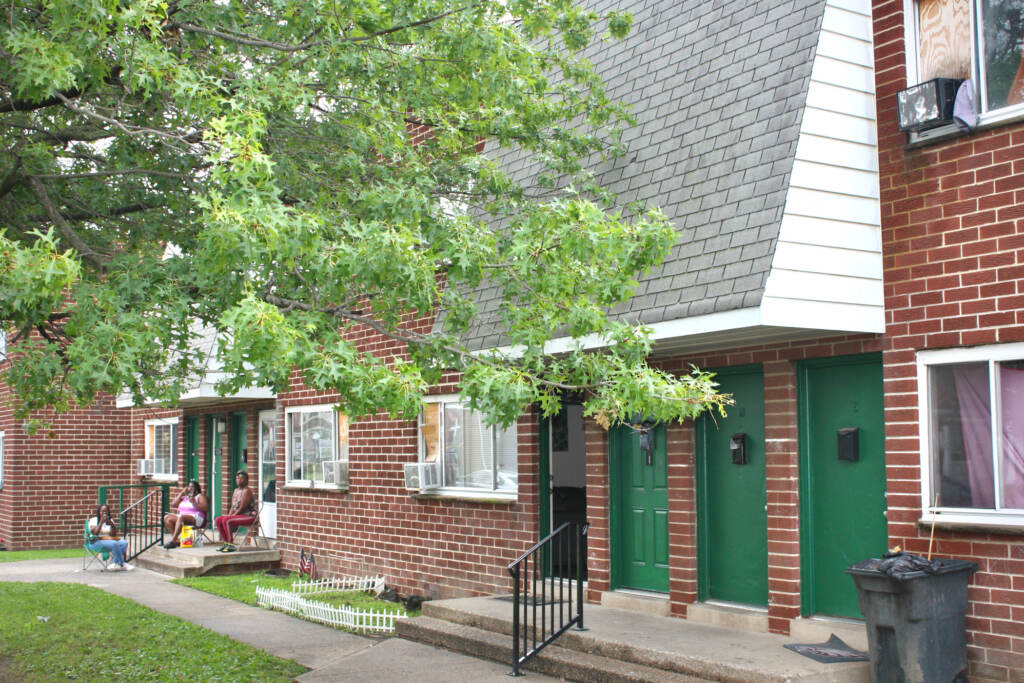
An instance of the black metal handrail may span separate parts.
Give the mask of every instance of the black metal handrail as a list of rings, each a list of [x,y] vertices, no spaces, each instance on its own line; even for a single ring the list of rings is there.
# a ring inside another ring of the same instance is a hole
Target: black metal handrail
[[[507,568],[513,579],[513,652],[511,676],[521,676],[521,666],[574,625],[579,630],[584,630],[583,611],[583,579],[586,563],[584,542],[589,527],[588,523],[566,522],[528,550]],[[574,557],[576,561],[575,576],[555,577],[552,571],[552,558]]]
[[[126,560],[131,560],[146,550],[161,542],[163,537],[163,517],[165,505],[165,488],[158,488],[147,493],[142,498],[120,512],[120,528],[128,542],[128,546],[126,550]]]

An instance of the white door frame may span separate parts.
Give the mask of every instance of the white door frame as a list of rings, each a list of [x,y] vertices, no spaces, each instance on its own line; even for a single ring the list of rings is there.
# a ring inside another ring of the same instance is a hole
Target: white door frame
[[[276,444],[277,414],[276,410],[265,410],[258,413],[258,492],[262,510],[260,521],[261,535],[271,538],[276,538],[276,494],[273,501],[269,502],[264,499],[267,492],[269,482],[265,476],[268,465],[271,472],[276,473]],[[269,424],[269,436],[264,428]],[[275,492],[277,487],[275,477]]]

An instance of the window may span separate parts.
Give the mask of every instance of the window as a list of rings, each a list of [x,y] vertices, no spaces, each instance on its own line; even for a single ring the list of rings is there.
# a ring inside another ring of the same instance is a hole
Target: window
[[[348,418],[330,406],[311,406],[286,409],[286,431],[288,483],[293,485],[320,486],[335,488],[347,488],[348,435],[349,429]]]
[[[0,361],[6,360],[7,341],[7,337],[6,328],[0,325]]]
[[[0,431],[0,488],[4,487],[3,486],[4,480],[4,466],[5,444],[5,432]]]
[[[486,426],[483,415],[460,404],[457,397],[429,398],[420,417],[420,462],[436,463],[440,471],[440,483],[443,488],[466,490],[470,492],[498,492],[515,493],[517,489],[517,438],[515,424],[506,429]]]
[[[938,77],[969,79],[975,84],[981,122],[991,122],[1024,114],[1024,52],[1021,39],[1024,35],[1024,0],[906,0],[908,73],[908,86]]]
[[[1024,524],[1024,344],[1006,344],[992,346],[920,352],[918,356],[918,378],[920,388],[920,412],[923,484],[922,489],[923,507],[942,521]]]
[[[145,424],[145,458],[153,462],[151,473],[155,476],[161,476],[177,478],[176,456],[177,418],[147,420]]]

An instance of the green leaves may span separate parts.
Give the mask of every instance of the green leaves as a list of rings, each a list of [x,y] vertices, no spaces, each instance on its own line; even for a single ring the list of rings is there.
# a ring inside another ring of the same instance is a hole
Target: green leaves
[[[623,206],[587,169],[595,161],[622,153],[621,131],[632,122],[625,108],[611,101],[582,51],[598,37],[621,39],[633,21],[627,12],[596,13],[564,0],[463,3],[450,0],[383,0],[190,3],[48,0],[45,13],[24,0],[13,0],[0,25],[0,100],[0,173],[0,315],[19,335],[9,376],[25,415],[48,404],[64,409],[105,392],[170,403],[201,378],[213,353],[223,370],[222,392],[259,384],[285,391],[295,368],[308,386],[330,393],[351,416],[379,412],[415,416],[422,393],[446,371],[461,372],[461,387],[471,404],[505,424],[533,402],[550,414],[564,390],[584,393],[590,413],[609,424],[637,411],[679,420],[717,402],[708,377],[679,378],[648,368],[646,331],[610,321],[606,314],[631,296],[640,275],[663,260],[677,235],[662,214],[648,206]],[[505,354],[481,353],[467,341],[483,323]],[[513,178],[499,160],[513,157],[530,164],[530,173]],[[357,343],[367,333],[391,340],[390,345]],[[551,339],[561,339],[558,355],[548,354]]]

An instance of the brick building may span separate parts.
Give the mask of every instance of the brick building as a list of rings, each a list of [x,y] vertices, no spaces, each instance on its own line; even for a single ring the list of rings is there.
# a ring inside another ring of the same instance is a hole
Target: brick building
[[[935,552],[972,560],[981,567],[970,584],[969,652],[971,680],[1020,680],[1024,666],[1024,492],[1021,417],[1024,413],[1020,380],[1024,366],[1024,129],[1024,107],[1017,92],[1021,57],[1019,37],[1006,34],[1021,27],[1020,10],[1010,3],[890,1],[873,3],[886,311],[885,406],[890,540],[915,552],[927,552],[931,524],[936,524]],[[937,77],[970,78],[978,87],[979,122],[969,135],[950,123],[924,132],[901,133],[898,128],[897,91]],[[1008,36],[1016,47],[996,48]],[[981,50],[977,36],[983,36],[991,50]]]
[[[635,5],[636,26],[629,40],[596,46],[589,55],[615,98],[631,103],[639,123],[624,134],[628,154],[597,169],[601,180],[625,199],[657,203],[680,229],[680,243],[664,265],[643,277],[635,297],[614,314],[653,327],[657,364],[681,372],[692,362],[720,370],[723,388],[738,399],[728,418],[656,428],[649,460],[631,429],[601,430],[570,403],[557,420],[541,421],[527,413],[511,431],[490,428],[459,403],[453,382],[434,387],[418,422],[396,421],[383,414],[352,422],[332,409],[333,397],[304,389],[298,373],[261,424],[274,426],[272,467],[258,485],[263,499],[271,476],[277,541],[292,566],[301,547],[315,550],[321,570],[331,573],[382,573],[401,590],[441,597],[508,590],[505,565],[563,520],[587,520],[591,525],[587,560],[591,601],[639,589],[671,615],[688,616],[731,602],[745,608],[752,628],[786,633],[804,615],[857,616],[854,588],[842,568],[886,548],[882,363],[884,319],[875,138],[870,8],[865,4],[814,1],[690,7],[655,0]],[[500,347],[502,334],[484,315],[467,340],[477,349]],[[490,149],[514,175],[529,180],[533,164],[510,150]],[[359,342],[383,357],[403,350],[366,329]],[[860,443],[847,460],[836,458],[837,431],[856,431]],[[481,310],[492,310],[486,289],[480,293]],[[733,460],[734,442],[744,456]]]
[[[16,550],[73,546],[82,542],[83,526],[87,513],[95,509],[97,486],[130,482],[128,443],[129,414],[116,408],[112,397],[101,397],[89,408],[76,408],[65,414],[46,412],[36,416],[46,426],[29,435],[25,422],[14,417],[9,387],[0,382],[0,538],[7,549]],[[0,340],[0,359],[6,359],[6,338]]]
[[[925,73],[918,30],[929,8],[950,6],[984,26],[974,3],[835,0],[680,5],[669,0],[632,2],[636,23],[628,40],[595,46],[589,55],[613,97],[631,104],[638,123],[624,134],[627,154],[594,170],[621,198],[658,204],[679,230],[679,243],[662,266],[642,278],[635,296],[613,314],[653,328],[654,363],[684,373],[691,363],[718,371],[723,390],[737,398],[727,417],[654,428],[650,457],[630,429],[602,430],[569,401],[562,415],[550,421],[526,413],[511,430],[490,429],[457,401],[455,378],[432,389],[420,420],[407,423],[382,414],[352,422],[332,409],[333,396],[306,390],[297,371],[287,392],[219,397],[205,378],[176,410],[133,409],[130,430],[132,458],[159,459],[169,481],[199,477],[219,505],[230,493],[230,472],[248,468],[264,504],[265,522],[293,567],[301,548],[313,549],[324,573],[383,573],[399,590],[439,597],[507,591],[506,564],[562,521],[588,521],[588,599],[603,602],[637,590],[672,616],[709,619],[718,611],[740,606],[750,628],[786,634],[805,621],[860,616],[845,566],[895,545],[926,553],[933,520],[936,553],[978,561],[968,618],[972,679],[1006,681],[1024,671],[1024,543],[1020,539],[1018,399],[1012,388],[1024,354],[1024,255],[1019,203],[1024,109],[1010,102],[1015,84],[983,92],[980,127],[968,136],[946,127],[909,137],[896,128],[896,92],[939,73]],[[502,330],[483,316],[468,340],[477,350],[503,346]],[[488,149],[519,179],[531,178],[532,162],[510,150]],[[387,357],[404,349],[368,330],[356,330],[361,347]],[[967,30],[966,63],[978,65]]]

